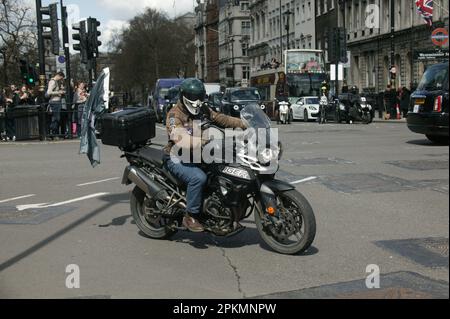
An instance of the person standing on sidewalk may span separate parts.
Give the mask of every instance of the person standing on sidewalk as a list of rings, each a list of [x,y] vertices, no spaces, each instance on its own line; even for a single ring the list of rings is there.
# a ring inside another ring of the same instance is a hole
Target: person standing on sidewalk
[[[388,116],[387,119],[395,119],[396,117],[396,107],[395,102],[396,104],[396,92],[392,89],[391,85],[387,85],[386,91],[384,93],[384,97],[385,109]]]
[[[88,96],[88,94],[86,88],[86,83],[82,82],[81,82],[77,84],[74,94],[74,103],[75,107],[74,109],[76,116],[77,122],[76,120],[77,126],[77,136],[80,137],[81,133],[81,129],[82,121],[84,106],[87,100]]]
[[[63,97],[65,96],[64,81],[65,76],[63,72],[58,72],[49,82],[47,91],[46,95],[49,99],[49,108],[52,115],[50,127],[50,133],[53,135],[59,135],[59,129],[61,117],[62,101]]]

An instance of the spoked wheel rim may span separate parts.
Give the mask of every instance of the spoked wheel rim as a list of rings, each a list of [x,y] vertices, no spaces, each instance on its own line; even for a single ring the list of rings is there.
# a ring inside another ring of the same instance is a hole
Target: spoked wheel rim
[[[163,203],[157,202],[147,197],[145,197],[143,201],[139,203],[138,207],[137,207],[139,218],[143,225],[153,230],[157,231],[167,227],[168,224],[167,219],[162,216],[158,213],[163,206]]]

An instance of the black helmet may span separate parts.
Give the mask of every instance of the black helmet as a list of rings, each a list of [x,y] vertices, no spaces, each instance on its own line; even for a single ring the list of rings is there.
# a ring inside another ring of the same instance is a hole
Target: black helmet
[[[195,78],[190,78],[185,80],[181,83],[180,90],[180,101],[192,115],[196,116],[200,114],[201,108],[206,96],[206,90],[204,84],[199,80]]]

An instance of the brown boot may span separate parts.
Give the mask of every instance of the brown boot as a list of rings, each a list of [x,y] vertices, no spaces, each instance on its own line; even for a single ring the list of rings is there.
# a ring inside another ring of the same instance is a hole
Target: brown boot
[[[202,225],[193,217],[189,214],[186,214],[183,220],[183,226],[187,228],[190,231],[195,233],[199,233],[204,232],[204,229]]]

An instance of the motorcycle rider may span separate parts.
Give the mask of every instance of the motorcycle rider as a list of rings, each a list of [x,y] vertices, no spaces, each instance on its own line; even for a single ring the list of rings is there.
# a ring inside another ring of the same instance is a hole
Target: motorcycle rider
[[[164,148],[165,158],[165,167],[176,177],[182,182],[187,185],[187,191],[186,195],[187,205],[184,219],[182,225],[192,232],[203,232],[204,228],[196,217],[201,212],[202,202],[202,195],[203,189],[207,181],[207,176],[196,164],[190,163],[185,163],[181,161],[176,163],[171,159],[172,149],[175,145],[182,150],[195,150],[201,148],[205,141],[198,137],[193,136],[195,120],[200,120],[204,117],[206,117],[219,126],[225,128],[237,128],[246,129],[245,124],[239,119],[215,112],[205,103],[206,91],[204,84],[200,80],[193,78],[184,80],[180,87],[180,96],[177,105],[171,109],[167,116],[166,127],[169,138],[168,145]]]

